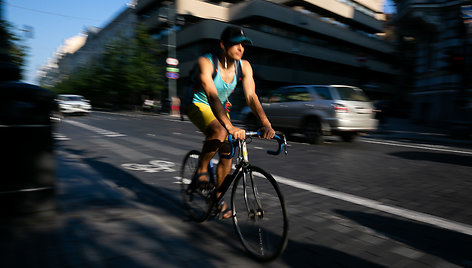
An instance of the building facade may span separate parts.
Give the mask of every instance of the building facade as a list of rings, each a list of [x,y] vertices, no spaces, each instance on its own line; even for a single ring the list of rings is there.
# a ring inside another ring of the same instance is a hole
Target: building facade
[[[415,121],[439,126],[450,127],[455,124],[472,124],[472,78],[471,63],[472,47],[472,30],[465,20],[464,8],[472,4],[471,0],[397,0],[397,13],[394,18],[394,23],[397,27],[400,42],[407,43],[412,54],[410,55],[413,66],[409,74],[404,74],[410,76],[409,92],[411,104],[411,116]]]
[[[395,50],[395,46],[384,38],[385,16],[382,11],[382,0],[313,0],[297,1],[285,0],[217,1],[183,0],[168,1],[154,0],[139,0],[135,9],[138,19],[146,24],[150,32],[160,37],[163,44],[173,48],[172,40],[167,38],[170,27],[176,30],[176,56],[180,62],[180,78],[178,82],[178,93],[187,85],[188,74],[199,56],[217,47],[220,34],[228,24],[242,26],[255,44],[246,49],[244,58],[250,61],[254,70],[256,85],[260,95],[278,86],[293,84],[344,84],[362,86],[372,99],[391,98],[396,89],[395,82],[399,73],[392,64]]]
[[[74,53],[69,53],[57,59],[45,79],[52,76],[61,77],[81,66],[86,66],[94,56],[103,52],[105,45],[120,35],[132,34],[137,23],[144,23],[148,29],[164,47],[169,49],[169,56],[176,57],[179,61],[179,80],[169,80],[169,88],[176,87],[174,93],[180,96],[188,84],[189,73],[195,64],[198,57],[219,47],[218,40],[223,29],[229,24],[242,26],[255,44],[246,49],[244,57],[252,64],[258,93],[262,95],[279,86],[298,84],[343,84],[359,86],[365,90],[372,100],[394,99],[398,88],[397,82],[400,72],[395,65],[395,44],[385,37],[385,27],[386,17],[382,10],[383,0],[250,0],[246,1],[234,0],[223,1],[177,0],[170,1],[154,0],[137,0],[102,29],[88,31],[86,43]],[[232,100],[234,109],[240,108],[238,101]],[[161,60],[165,66],[165,57]]]

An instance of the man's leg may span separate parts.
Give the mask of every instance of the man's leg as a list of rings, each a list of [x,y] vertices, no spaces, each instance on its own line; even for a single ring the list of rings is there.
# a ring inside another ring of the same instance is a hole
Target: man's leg
[[[217,168],[217,178],[218,182],[217,187],[217,197],[219,197],[222,193],[220,190],[220,188],[228,174],[230,174],[232,162],[232,159],[227,159],[222,157],[221,155],[229,155],[230,153],[230,145],[228,142],[224,142],[222,146],[220,148],[220,157],[219,162]],[[222,217],[226,219],[230,218],[232,215],[232,211],[228,209],[228,207],[224,202],[220,212],[224,212],[223,213]]]
[[[225,159],[220,157],[220,160],[217,167],[217,178],[218,182],[217,189],[217,198],[218,196],[219,198],[222,193],[219,188],[220,188],[226,177],[230,172],[231,171],[231,167],[232,159]],[[232,214],[232,212],[228,207],[226,203],[224,202],[222,206],[220,211],[223,215],[221,216],[225,219],[231,218]]]
[[[220,156],[219,162],[217,166],[217,171],[218,185],[217,189],[220,189],[219,188],[225,179],[228,174],[230,173],[231,169],[232,159],[227,159],[222,157],[221,155],[228,155],[231,153],[230,148],[230,144],[227,142],[223,142],[219,150]],[[221,193],[222,192],[218,191],[217,193],[218,197]]]
[[[199,164],[198,173],[208,172],[208,165],[215,153],[221,150],[220,153],[225,154],[229,154],[230,152],[229,143],[224,142],[226,138],[227,134],[226,130],[217,120],[213,120],[209,125],[206,132],[206,139],[203,146]],[[230,159],[225,159],[220,157],[220,159],[216,169],[217,181],[216,190],[217,188],[217,198],[221,195],[219,188],[228,174],[230,173],[232,160]],[[227,211],[227,206],[228,205],[224,204],[220,211],[226,211],[223,216],[225,218],[230,218],[232,215],[232,211]],[[202,180],[209,180],[202,175],[199,179]]]
[[[203,145],[201,155],[199,161],[199,166],[197,170],[197,174],[208,172],[208,167],[209,163],[215,154],[219,149],[223,141],[225,140],[227,131],[217,120],[213,120],[208,126],[205,132],[206,138]],[[208,180],[208,177],[201,176],[200,180]]]

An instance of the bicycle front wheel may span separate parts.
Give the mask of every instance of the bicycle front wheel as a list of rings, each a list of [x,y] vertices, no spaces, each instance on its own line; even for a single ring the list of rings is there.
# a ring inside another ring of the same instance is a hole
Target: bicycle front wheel
[[[211,204],[211,191],[197,189],[196,183],[193,179],[196,173],[198,166],[200,152],[195,150],[191,150],[185,157],[181,168],[180,181],[182,198],[183,198],[184,207],[188,213],[191,219],[198,222],[203,222],[208,218],[208,214],[209,208]]]
[[[254,257],[260,261],[269,261],[275,259],[282,253],[286,246],[288,237],[288,219],[284,199],[277,183],[273,177],[262,169],[254,166],[249,166],[240,174],[233,185],[232,196],[233,222],[237,233],[245,249]]]

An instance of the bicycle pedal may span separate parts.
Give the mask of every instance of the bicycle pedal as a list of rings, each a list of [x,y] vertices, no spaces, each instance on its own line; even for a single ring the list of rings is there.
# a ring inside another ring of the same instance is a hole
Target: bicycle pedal
[[[210,214],[210,218],[215,219],[219,218],[219,213],[218,209],[214,208],[213,208],[211,213]]]
[[[210,199],[212,194],[214,190],[214,188],[210,189],[199,189],[195,190],[197,191],[203,196],[207,199]]]

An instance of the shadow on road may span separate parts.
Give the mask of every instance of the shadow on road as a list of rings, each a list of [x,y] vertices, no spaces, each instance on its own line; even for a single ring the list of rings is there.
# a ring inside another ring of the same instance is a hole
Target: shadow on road
[[[401,220],[396,218],[355,211],[339,210],[333,211],[362,225],[372,229],[380,234],[387,236],[392,239],[399,241],[417,249],[439,257],[457,265],[464,267],[472,267],[472,237],[464,234],[423,224],[417,222]]]
[[[211,268],[215,261],[224,263],[224,260],[219,259],[220,254],[215,254],[208,250],[207,244],[217,239],[229,247],[230,251],[227,256],[234,254],[250,258],[244,251],[232,228],[230,221],[212,221],[206,223],[200,224],[192,222],[187,223],[193,225],[190,229],[191,231],[186,233],[187,240],[180,240],[167,234],[162,234],[158,225],[152,228],[144,226],[129,226],[129,229],[133,229],[139,230],[145,228],[149,228],[144,232],[149,233],[148,239],[159,241],[163,240],[163,244],[175,245],[172,248],[179,248],[182,252],[183,256],[190,255],[200,256],[200,264]],[[168,217],[175,217],[186,221],[185,213],[181,205],[180,194],[179,190],[171,191],[160,189],[159,186],[146,184],[136,177],[124,170],[111,164],[106,162],[102,159],[89,157],[82,160],[107,179],[112,181],[118,186],[132,192],[134,196],[133,201],[163,209],[168,213]],[[277,262],[280,262],[292,267],[332,267],[334,264],[339,266],[362,267],[382,267],[358,257],[353,256],[337,250],[309,243],[305,243],[294,241],[290,239],[286,250]],[[85,155],[79,151],[71,151],[72,153]],[[214,250],[222,250],[215,247]],[[215,228],[219,230],[215,233]],[[190,241],[194,243],[188,243]]]
[[[148,206],[148,213],[157,214],[152,208],[164,209],[167,215],[162,217],[176,218],[192,226],[181,235],[187,239],[180,239],[168,233],[162,233],[163,229],[156,225],[150,228],[148,232],[160,232],[160,235],[148,236],[145,238],[168,246],[172,245],[173,249],[178,248],[179,250],[174,258],[179,259],[179,256],[186,257],[190,256],[195,257],[199,256],[198,266],[214,267],[213,262],[224,262],[216,252],[208,249],[207,245],[212,243],[212,240],[219,239],[230,248],[232,252],[241,255],[245,254],[236,237],[224,237],[217,238],[218,234],[216,234],[214,229],[222,230],[218,235],[234,233],[229,221],[222,222],[218,221],[213,221],[201,224],[190,221],[187,216],[181,203],[181,199],[180,189],[171,190],[161,188],[157,185],[151,185],[143,182],[142,180],[121,168],[109,163],[100,158],[87,157],[82,160],[105,178],[113,182],[120,188],[132,194],[133,198],[128,196],[132,201]],[[138,231],[140,226],[135,226]],[[194,243],[188,243],[190,239]],[[141,206],[140,209],[146,209]],[[174,267],[177,262],[174,261]]]
[[[428,161],[448,164],[459,165],[468,167],[472,167],[472,156],[454,154],[446,153],[424,152],[416,151],[405,151],[403,152],[398,152],[390,153],[390,155],[410,160],[421,161]]]
[[[119,167],[106,162],[105,158],[93,157],[90,152],[61,147],[70,157],[63,157],[59,171],[61,183],[67,185],[58,198],[66,202],[67,209],[49,218],[49,222],[31,220],[28,224],[18,223],[0,223],[2,239],[0,243],[0,255],[2,267],[104,267],[176,267],[181,266],[215,267],[219,264],[234,263],[231,256],[241,258],[250,258],[244,251],[237,238],[230,221],[212,221],[201,224],[190,222],[185,222],[186,229],[180,230],[179,225],[170,227],[177,228],[181,235],[168,232],[170,226],[160,226],[169,222],[176,222],[175,218],[185,221],[185,214],[180,203],[180,193],[177,189],[173,191],[144,183],[137,177]],[[273,263],[260,265],[265,266],[279,265],[291,267],[382,267],[368,261],[331,248],[289,239],[287,249],[281,257]],[[124,199],[121,194],[94,189],[100,186],[93,181],[104,178],[128,193]],[[151,217],[145,217],[141,212],[144,208],[149,213],[163,220],[156,220]],[[95,171],[91,173],[85,172],[84,163]],[[143,205],[136,209],[134,202]]]
[[[309,243],[303,243],[291,240],[289,240],[285,253],[281,257],[289,267],[366,267],[387,267],[373,263],[361,258],[347,254],[347,253],[323,246]]]

